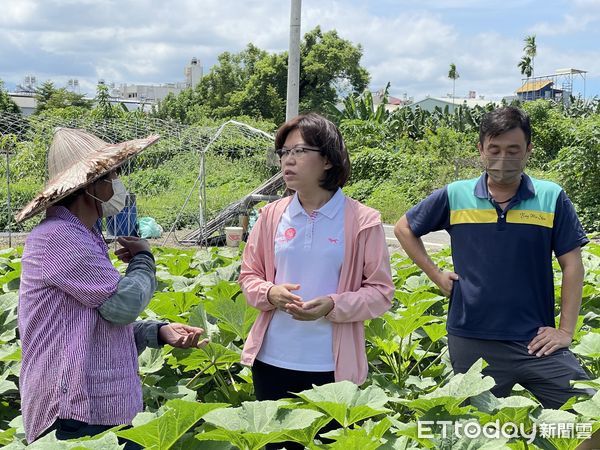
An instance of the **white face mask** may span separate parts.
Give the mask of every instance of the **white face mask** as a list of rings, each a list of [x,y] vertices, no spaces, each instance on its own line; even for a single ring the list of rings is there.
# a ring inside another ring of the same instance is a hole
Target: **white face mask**
[[[126,205],[126,201],[128,192],[119,178],[112,180],[102,180],[112,184],[113,194],[110,200],[104,201],[88,193],[92,197],[101,202],[102,212],[102,217],[108,217],[116,215],[123,210]]]

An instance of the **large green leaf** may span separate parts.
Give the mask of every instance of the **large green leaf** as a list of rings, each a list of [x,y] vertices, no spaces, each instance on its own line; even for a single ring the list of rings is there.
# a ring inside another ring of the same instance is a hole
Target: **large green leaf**
[[[284,441],[289,430],[297,430],[309,427],[313,421],[322,416],[319,412],[307,409],[295,409],[283,408],[287,404],[282,401],[259,401],[255,402],[244,402],[241,407],[215,410],[205,415],[203,419],[217,429],[197,434],[196,439],[205,440],[230,441],[240,449],[259,449],[268,443]]]
[[[437,302],[441,300],[441,297],[437,296],[435,298],[423,300],[412,304],[405,310],[398,310],[395,314],[389,312],[384,315],[384,319],[392,328],[397,335],[402,338],[406,338],[407,337],[420,327],[427,323],[438,319],[436,316],[424,315],[424,312]]]
[[[19,390],[18,389],[15,383],[9,380],[7,380],[7,378],[9,374],[7,373],[3,373],[5,374],[0,375],[0,394],[5,394],[9,392],[16,392]]]
[[[392,431],[396,436],[405,437],[415,441],[419,443],[422,447],[427,448],[433,448],[434,446],[433,440],[423,436],[418,424],[413,422],[409,423],[403,423],[391,417],[387,418],[392,422],[393,426]]]
[[[115,434],[111,432],[105,433],[96,437],[86,438],[75,440],[66,441],[57,439],[54,432],[53,432],[43,437],[27,447],[27,449],[38,450],[81,450],[85,449],[92,450],[116,450],[123,449],[125,445],[120,445]],[[9,446],[6,448],[10,449],[13,447]]]
[[[489,416],[482,416],[484,422],[494,422],[498,421],[501,425],[508,423],[515,424],[522,424],[528,428],[532,426],[530,415],[533,410],[539,406],[537,402],[529,398],[521,396],[512,396],[498,399],[498,403],[496,407],[496,412]]]
[[[147,348],[139,355],[139,371],[141,375],[146,375],[152,373],[158,372],[163,366],[165,361],[163,355],[162,349],[158,348]]]
[[[579,354],[579,355],[595,359],[600,359],[600,333],[591,332],[584,335],[581,340],[579,344],[572,348],[573,353]]]
[[[597,390],[600,390],[600,377],[597,378],[593,380],[580,380],[573,382],[573,386],[576,388],[581,389],[589,388],[590,387]]]
[[[434,324],[425,325],[421,326],[429,338],[432,342],[436,342],[447,334],[446,327],[446,323],[432,323]]]
[[[328,448],[342,450],[374,450],[380,448],[383,442],[377,437],[369,435],[366,429],[358,427],[360,428],[349,429],[345,429],[338,433],[334,432],[328,433],[325,435],[327,438],[334,439],[334,443],[329,445]]]
[[[154,296],[148,306],[148,308],[162,318],[174,322],[180,322],[185,321],[184,318],[188,316],[191,309],[202,301],[201,298],[190,292],[157,292]]]
[[[146,384],[148,377],[146,377],[143,387],[143,395],[145,404],[159,405],[163,403],[164,401],[174,399],[180,399],[192,402],[196,401],[197,397],[197,392],[188,388],[184,385],[177,385],[165,387],[161,387],[159,386]]]
[[[2,286],[2,290],[7,293],[9,293],[13,291],[17,291],[19,289],[20,281],[20,271],[13,270],[13,271],[8,272],[0,277],[0,286]]]
[[[465,374],[455,374],[446,385],[437,389],[414,400],[399,400],[403,403],[410,407],[418,410],[424,412],[437,406],[444,405],[449,412],[456,408],[468,398],[475,396],[491,389],[495,384],[494,379],[489,376],[483,376],[481,372],[483,368],[483,360],[479,359]]]
[[[179,276],[194,277],[199,274],[198,270],[192,268],[194,257],[183,252],[177,252],[176,254],[168,255],[163,255],[158,259],[157,266],[160,267],[165,267],[171,275]]]
[[[2,361],[6,362],[11,361],[21,361],[21,350],[20,346],[16,343],[9,344],[0,345],[0,362]]]
[[[331,417],[323,415],[323,416],[316,418],[308,427],[300,429],[287,431],[285,434],[285,440],[288,440],[300,443],[307,447],[312,443],[319,430],[332,420]]]
[[[353,383],[349,381],[341,381],[320,386],[316,386],[312,389],[303,391],[296,394],[310,405],[323,412],[334,419],[344,427],[347,427],[354,423],[390,411],[384,406],[391,400],[381,388],[374,386],[370,386],[363,390]]]
[[[192,326],[199,327],[205,330],[206,335],[212,342],[219,334],[219,329],[217,325],[210,322],[207,315],[206,311],[204,307],[204,303],[200,303],[191,310],[188,319],[188,325]]]
[[[4,446],[7,445],[13,441],[16,431],[16,429],[12,428],[10,428],[7,430],[0,431],[0,446]]]
[[[17,312],[18,296],[16,292],[11,292],[0,295],[0,344],[3,342],[8,342],[16,337],[17,317]]]
[[[203,277],[210,277],[214,274],[201,275],[191,278],[179,275],[173,275],[168,272],[157,270],[156,274],[159,286],[158,289],[162,289],[164,291],[170,290],[176,292],[195,292],[198,287],[208,283],[206,283]]]
[[[390,325],[383,318],[379,317],[370,321],[366,326],[365,331],[366,337],[370,343],[374,345],[380,351],[387,355],[391,355],[397,352],[400,344],[399,339]]]
[[[117,435],[135,442],[149,449],[164,450],[168,449],[205,415],[211,411],[228,406],[225,404],[215,403],[209,404],[185,401],[178,399],[168,401],[162,409],[160,416],[140,426],[125,430],[118,431]]]
[[[586,417],[596,419],[594,420],[600,421],[600,390],[590,399],[573,405],[573,409],[580,414]]]
[[[452,443],[452,450],[507,450],[511,448],[507,446],[508,438],[501,437],[487,438],[483,436],[477,438],[463,437]]]
[[[535,419],[537,428],[536,433],[537,436],[533,443],[545,449],[575,450],[583,439],[576,439],[579,425],[577,422],[581,419],[575,415],[567,411],[560,410],[544,409]]]
[[[442,301],[444,298],[437,294],[429,291],[407,292],[397,290],[394,297],[406,307],[410,307],[424,301],[428,301],[433,300],[438,301]]]
[[[210,365],[211,369],[207,369],[207,373],[213,373],[218,369],[228,369],[234,364],[240,362],[240,355],[239,353],[214,342],[210,342],[208,345],[200,349],[183,350],[179,349],[175,349],[172,353],[168,363],[173,366],[181,366],[186,371],[191,371],[201,369],[206,370]]]
[[[233,333],[240,339],[245,340],[248,335],[250,330],[258,315],[258,311],[254,308],[248,306],[243,295],[239,295],[241,292],[239,287],[236,283],[221,281],[216,285],[207,290],[206,293],[208,299],[205,305],[205,309],[209,314],[217,319],[217,323],[220,328]]]
[[[194,432],[188,432],[173,445],[170,450],[237,450],[237,448],[233,446],[233,444],[229,442],[215,441],[203,441],[196,439]]]

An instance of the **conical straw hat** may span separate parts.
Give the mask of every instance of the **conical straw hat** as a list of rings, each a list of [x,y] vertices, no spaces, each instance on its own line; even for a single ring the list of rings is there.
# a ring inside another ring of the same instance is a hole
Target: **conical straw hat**
[[[66,128],[57,128],[54,133],[53,140],[48,151],[48,182],[43,190],[15,216],[15,221],[20,222],[37,214],[56,202],[84,187],[119,167],[131,158],[139,153],[159,139],[159,135],[151,135],[144,139],[139,139],[113,144],[108,143],[83,130]]]

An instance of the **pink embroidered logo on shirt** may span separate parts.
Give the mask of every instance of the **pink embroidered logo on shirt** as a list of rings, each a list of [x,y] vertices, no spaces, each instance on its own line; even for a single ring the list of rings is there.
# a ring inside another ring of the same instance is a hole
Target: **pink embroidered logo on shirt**
[[[295,237],[296,233],[296,232],[295,228],[287,228],[284,233],[286,240],[291,240]]]
[[[338,239],[336,238],[330,238],[332,237],[328,238],[329,242],[332,244],[336,244],[338,243]]]

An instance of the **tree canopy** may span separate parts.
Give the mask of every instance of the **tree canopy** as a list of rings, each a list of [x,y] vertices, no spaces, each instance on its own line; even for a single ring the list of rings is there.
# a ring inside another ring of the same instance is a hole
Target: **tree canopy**
[[[0,80],[0,111],[5,112],[20,113],[20,109],[4,89],[4,84],[2,80]]]
[[[189,123],[201,117],[222,118],[241,115],[257,116],[279,123],[285,119],[285,111],[288,59],[288,52],[269,53],[250,43],[244,50],[237,54],[226,52],[219,55],[217,63],[193,90],[189,89],[177,95],[170,95],[161,102],[155,112],[158,117],[175,119]],[[334,103],[347,94],[361,93],[367,86],[370,78],[367,70],[360,65],[362,47],[340,37],[335,30],[323,32],[319,26],[304,35],[301,45],[300,92],[300,110],[324,111],[327,104]]]
[[[91,109],[92,102],[84,99],[84,95],[69,91],[65,88],[56,88],[51,81],[45,81],[36,91],[35,97],[37,102],[36,115],[46,110],[57,109],[62,109],[72,107]]]

